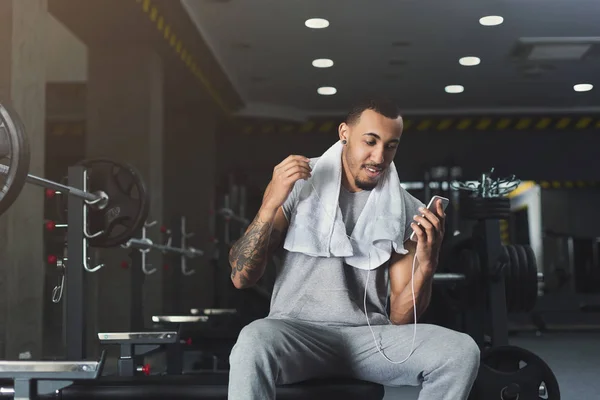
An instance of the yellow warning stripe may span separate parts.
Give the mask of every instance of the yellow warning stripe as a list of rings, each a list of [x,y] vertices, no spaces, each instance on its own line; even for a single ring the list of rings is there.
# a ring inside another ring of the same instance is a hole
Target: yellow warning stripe
[[[134,0],[141,5],[141,9],[143,13],[147,14],[149,21],[153,23],[158,31],[162,34],[163,38],[179,57],[179,58],[187,68],[200,82],[205,88],[209,94],[221,108],[225,113],[229,114],[230,110],[214,87],[213,87],[206,76],[197,64],[195,59],[190,51],[182,40],[177,35],[174,30],[161,13],[158,7],[149,0]]]
[[[421,118],[404,118],[404,132],[453,131],[477,132],[494,131],[520,131],[525,132],[558,130],[562,131],[569,130],[600,130],[600,115],[596,116],[566,117],[559,116],[555,117],[542,116],[514,117],[507,116],[499,117],[459,117],[453,118],[443,117]],[[341,120],[341,119],[318,119],[310,120],[305,123],[297,124],[286,122],[279,122],[273,130],[274,133],[312,133],[321,134],[334,132]],[[256,131],[263,132],[262,126],[273,124],[273,121],[260,119],[248,122],[247,120],[242,119],[239,124],[257,126]],[[181,57],[186,63],[190,63],[192,69],[196,68],[190,55],[184,48],[181,52]]]

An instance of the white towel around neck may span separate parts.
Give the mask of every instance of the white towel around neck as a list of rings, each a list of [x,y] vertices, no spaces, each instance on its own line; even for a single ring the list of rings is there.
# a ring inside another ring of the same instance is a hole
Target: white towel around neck
[[[338,141],[317,159],[312,171],[312,176],[303,185],[299,194],[297,206],[291,216],[284,246],[286,250],[318,257],[344,257],[347,264],[360,269],[368,270],[377,268],[389,260],[392,249],[399,254],[407,254],[403,246],[405,225],[404,207],[399,178],[394,163],[385,170],[378,185],[372,190],[351,234],[352,239],[348,238],[339,206],[339,198],[342,174],[342,165],[341,158],[343,145]]]

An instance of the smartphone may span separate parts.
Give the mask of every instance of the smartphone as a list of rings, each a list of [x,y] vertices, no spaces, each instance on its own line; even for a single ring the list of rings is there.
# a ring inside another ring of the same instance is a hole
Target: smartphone
[[[449,203],[449,199],[444,197],[435,195],[431,199],[429,203],[426,208],[434,213],[436,208],[435,204],[437,200],[441,200],[442,202],[442,206],[444,213]],[[410,240],[413,241],[417,241],[416,233],[414,231],[411,233]]]

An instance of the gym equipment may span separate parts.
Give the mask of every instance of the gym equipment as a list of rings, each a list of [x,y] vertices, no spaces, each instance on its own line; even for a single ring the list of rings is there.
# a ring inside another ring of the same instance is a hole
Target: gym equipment
[[[462,199],[460,211],[463,218],[475,222],[470,238],[465,236],[456,238],[450,245],[456,246],[450,253],[452,262],[445,266],[451,269],[461,265],[462,270],[480,274],[473,286],[476,290],[468,298],[472,305],[465,312],[465,331],[470,334],[483,350],[480,370],[470,399],[537,399],[541,397],[540,388],[545,388],[545,398],[560,399],[558,384],[551,370],[540,358],[525,350],[508,345],[508,320],[507,315],[509,311],[529,311],[534,307],[537,299],[538,280],[544,276],[537,273],[535,256],[530,246],[520,245],[502,245],[500,237],[500,220],[508,217],[510,213],[510,200],[504,196],[519,185],[515,178],[492,180],[491,173],[483,175],[478,185],[457,184],[456,189],[468,191],[470,195]],[[528,366],[519,371],[519,361],[526,361]],[[458,253],[460,257],[451,257]]]
[[[502,247],[502,252],[491,274],[502,274],[504,281],[505,289],[506,305],[508,312],[527,312],[533,309],[536,303],[538,282],[543,281],[543,274],[537,272],[537,266],[535,256],[532,249],[529,245],[508,245]],[[443,270],[451,272],[435,273],[434,282],[455,283],[454,285],[447,285],[446,292],[453,308],[458,312],[467,309],[472,305],[481,287],[480,282],[487,279],[481,266],[481,258],[479,254],[474,248],[475,244],[470,239],[459,242],[450,240],[450,250],[442,257],[444,261]]]
[[[474,400],[528,400],[537,399],[560,400],[559,386],[555,376],[549,366],[539,357],[530,351],[514,346],[497,346],[482,352],[480,369],[469,399]]]
[[[190,309],[191,315],[163,315],[151,317],[156,329],[178,330],[180,334],[190,340],[190,345],[185,350],[190,350],[194,359],[193,366],[184,373],[193,373],[216,372],[227,373],[229,369],[229,355],[244,324],[240,320],[236,309],[206,309],[202,310]]]
[[[126,332],[98,333],[98,338],[101,344],[106,345],[116,345],[120,346],[120,352],[118,362],[118,376],[123,377],[132,377],[140,373],[147,376],[151,375],[151,369],[150,365],[137,365],[138,361],[143,357],[149,355],[154,352],[166,349],[167,358],[177,356],[180,339],[177,331],[150,331],[148,332]],[[167,367],[167,374],[173,374],[181,373],[181,363],[179,363],[179,369],[171,370]],[[167,366],[173,365],[172,362],[167,361]]]
[[[30,156],[29,145],[22,122],[14,110],[8,108],[0,104],[0,159],[8,158],[10,162],[8,166],[2,165],[0,171],[4,173],[6,179],[0,190],[0,215],[10,208],[18,196],[23,187],[26,180],[30,161]]]
[[[91,247],[115,247],[123,244],[142,228],[148,216],[150,208],[150,200],[145,183],[140,174],[133,166],[105,159],[87,159],[77,163],[84,167],[89,178],[89,190],[100,194],[108,204],[99,212],[90,212],[88,216],[90,229],[96,232],[103,232],[92,234],[88,241]]]
[[[228,380],[227,374],[212,373],[198,375],[160,376],[141,377],[137,379],[125,378],[101,378],[96,381],[87,382],[83,381],[66,388],[55,395],[40,397],[41,399],[86,400],[90,399],[103,400],[137,399],[144,400],[166,399],[173,400],[227,400]],[[381,400],[384,396],[384,387],[373,383],[349,379],[322,379],[287,385],[276,386],[276,400],[329,400],[333,399],[356,400]]]
[[[0,175],[7,177],[0,191],[0,213],[6,211],[16,199],[25,182],[47,188],[46,196],[53,197],[58,192],[65,196],[69,210],[66,224],[68,257],[56,257],[57,265],[61,265],[64,273],[59,284],[53,294],[53,301],[59,302],[62,294],[65,299],[65,337],[67,349],[67,360],[74,361],[85,359],[84,330],[84,312],[85,272],[97,272],[104,264],[89,267],[88,246],[103,247],[111,247],[123,244],[135,234],[143,225],[149,210],[149,197],[143,180],[138,172],[131,166],[104,159],[85,160],[68,169],[68,185],[55,182],[28,174],[30,153],[26,133],[18,114],[0,103],[0,157],[10,159],[8,165],[0,164]]]
[[[25,182],[63,193],[84,200],[85,206],[84,214],[89,222],[83,228],[90,245],[97,247],[113,247],[124,243],[144,225],[149,209],[149,199],[144,182],[139,173],[132,166],[103,159],[86,160],[80,163],[86,170],[84,179],[85,183],[82,187],[69,186],[28,174],[30,153],[25,131],[22,122],[17,113],[0,104],[0,157],[10,159],[9,165],[0,164],[0,174],[5,175],[6,180],[0,192],[0,213],[5,212],[17,198]],[[93,229],[92,233],[88,233],[88,227]]]
[[[146,264],[145,256],[147,252],[153,249],[161,252],[164,254],[171,253],[179,255],[181,259],[181,273],[186,276],[192,275],[196,271],[187,269],[187,259],[204,255],[204,251],[186,245],[186,240],[195,234],[186,232],[186,218],[181,216],[180,229],[181,230],[179,239],[180,243],[179,247],[172,246],[172,238],[170,234],[166,244],[156,244],[146,236],[147,229],[157,224],[156,221],[144,224],[142,228],[142,238],[130,238],[122,247],[136,249],[140,251],[142,255],[141,267],[146,276],[154,273],[157,269],[148,270]]]
[[[8,387],[2,386],[1,394],[12,394],[16,400],[24,400],[37,399],[41,395],[50,395],[55,393],[79,380],[95,380],[101,375],[106,356],[105,352],[103,352],[99,361],[81,361],[77,362],[53,361],[0,361],[0,378],[7,378],[13,381],[13,387]]]

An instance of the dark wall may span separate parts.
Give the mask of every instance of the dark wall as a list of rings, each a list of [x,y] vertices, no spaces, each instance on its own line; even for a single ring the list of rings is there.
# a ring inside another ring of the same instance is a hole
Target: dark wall
[[[212,306],[213,290],[213,269],[209,266],[212,244],[209,240],[210,235],[209,222],[215,190],[216,170],[216,115],[210,108],[200,103],[193,103],[182,106],[172,105],[168,101],[165,124],[164,167],[164,223],[171,227],[177,226],[181,216],[186,217],[186,231],[195,234],[188,240],[188,244],[205,252],[204,256],[187,262],[188,269],[193,269],[195,273],[189,276],[181,276],[178,257],[166,259],[169,269],[165,271],[163,284],[165,312],[189,312],[190,308],[207,308]]]
[[[432,166],[453,164],[463,168],[463,176],[470,179],[494,167],[500,176],[516,174],[519,179],[536,180],[600,180],[600,158],[597,150],[600,146],[600,137],[597,131],[531,132],[427,132],[405,131],[395,161],[401,181],[423,180],[423,171]],[[219,158],[219,171],[221,175],[231,171],[247,176],[250,182],[267,180],[274,166],[290,154],[300,154],[311,157],[320,155],[338,139],[337,133],[318,134],[314,133],[300,134],[271,133],[243,134],[234,132],[223,126],[219,136],[219,152],[224,156]]]

